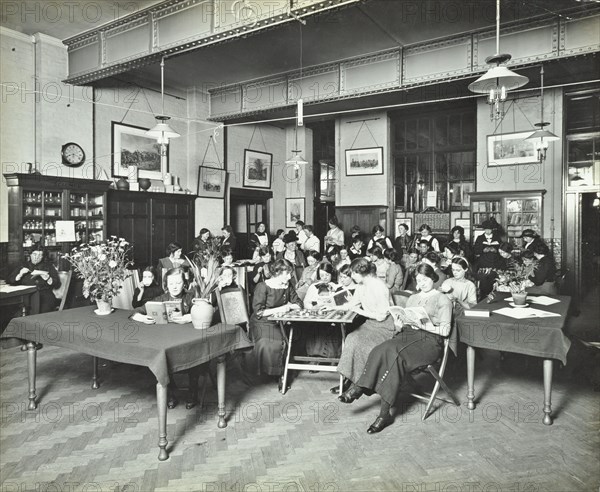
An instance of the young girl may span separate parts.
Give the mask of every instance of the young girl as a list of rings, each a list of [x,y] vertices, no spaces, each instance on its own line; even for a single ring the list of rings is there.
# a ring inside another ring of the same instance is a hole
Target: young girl
[[[357,258],[361,258],[365,257],[366,252],[366,248],[361,238],[359,237],[355,237],[350,248],[348,252],[351,260],[353,260]]]
[[[257,253],[259,258],[259,262],[255,265],[251,275],[251,279],[255,285],[263,281],[271,276],[270,272],[271,254],[270,250],[266,247],[262,246],[264,247],[260,247]]]
[[[276,238],[273,242],[272,247],[274,255],[276,255],[281,252],[285,251],[285,244],[283,240],[284,234],[285,236],[285,231],[282,229],[278,229],[276,233]]]
[[[163,294],[163,289],[159,286],[155,268],[151,266],[149,266],[144,269],[140,283],[140,286],[135,289],[133,294],[132,305],[134,309],[144,305],[148,301],[157,297]]]
[[[465,309],[469,309],[476,305],[477,299],[476,286],[466,275],[470,276],[469,265],[468,261],[464,258],[460,257],[455,257],[451,262],[452,277],[445,280],[442,284],[439,290],[447,295],[448,298],[453,302],[455,310],[454,313],[455,317],[463,313]]]
[[[305,297],[309,288],[318,278],[318,274],[319,264],[322,258],[319,252],[313,251],[309,251],[306,255],[306,259],[308,266],[303,270],[301,278],[296,286],[296,290],[300,299],[304,300]]]
[[[325,252],[328,252],[331,247],[334,246],[340,247],[344,245],[344,235],[343,231],[339,227],[338,218],[335,215],[328,220],[329,229],[324,239],[324,244]]]
[[[249,241],[249,248],[253,259],[260,248],[269,246],[269,237],[266,231],[266,224],[263,222],[259,222],[256,227],[256,232],[251,235]]]
[[[451,266],[453,258],[461,256],[461,250],[459,245],[455,242],[449,242],[444,246],[444,250],[443,255],[440,262],[440,269],[448,276],[452,276],[452,271]]]
[[[426,241],[433,250],[433,251],[438,252],[440,251],[440,248],[438,240],[432,236],[432,230],[430,226],[426,224],[422,224],[419,230],[421,236],[420,241]]]
[[[378,247],[374,247],[369,250],[368,251],[370,257],[370,261],[375,265],[376,269],[376,276],[381,279],[385,282],[387,271],[389,268],[389,263],[385,261],[382,250]]]
[[[385,234],[384,228],[379,225],[375,225],[372,230],[372,237],[367,246],[367,251],[371,250],[372,248],[377,247],[383,251],[386,249],[393,248],[393,245],[390,239]]]
[[[350,259],[348,250],[344,245],[339,251],[339,261],[336,266],[336,268],[338,271],[345,265],[350,265],[351,263],[351,259]]]
[[[403,283],[403,274],[402,269],[398,262],[398,253],[393,249],[388,249],[384,251],[384,261],[388,264],[388,268],[386,272],[385,282],[392,296],[400,291]]]

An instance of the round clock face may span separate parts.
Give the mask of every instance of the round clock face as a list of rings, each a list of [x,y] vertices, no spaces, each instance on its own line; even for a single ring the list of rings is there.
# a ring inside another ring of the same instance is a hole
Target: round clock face
[[[81,165],[85,160],[85,154],[81,146],[75,143],[68,143],[62,146],[62,160],[63,164],[73,167]]]

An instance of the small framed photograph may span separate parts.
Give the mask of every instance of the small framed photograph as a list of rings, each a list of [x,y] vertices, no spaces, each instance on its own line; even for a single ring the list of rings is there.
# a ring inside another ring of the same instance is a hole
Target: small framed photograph
[[[198,176],[197,195],[201,197],[210,198],[224,198],[226,183],[226,171],[223,169],[203,166],[199,166]]]
[[[243,187],[263,188],[270,189],[272,180],[272,165],[273,155],[270,153],[262,152],[248,149],[244,149],[244,162]]]
[[[295,223],[299,220],[305,221],[305,198],[286,198],[286,228],[291,228],[295,227]]]
[[[383,175],[383,147],[372,147],[374,148],[351,149],[345,150],[346,164],[346,176]]]
[[[169,145],[166,145],[166,155],[164,160],[161,159],[161,145],[157,143],[156,139],[146,136],[147,128],[123,124],[113,121],[111,146],[112,160],[112,177],[129,177],[129,166],[138,166],[138,177],[158,180],[162,180],[164,175],[168,172]]]
[[[407,234],[412,236],[413,230],[413,222],[412,224],[413,219],[411,218],[402,217],[400,218],[396,218],[395,221],[395,228],[394,235],[392,239],[400,235],[399,229],[401,224],[405,224],[408,226],[408,230]]]
[[[456,217],[454,226],[459,226],[463,227],[466,240],[470,241],[471,224],[470,219],[466,218],[457,218]]]
[[[530,136],[532,131],[495,135],[489,135],[487,138],[488,166],[496,166],[520,164],[535,163],[539,162],[533,140],[525,139]]]

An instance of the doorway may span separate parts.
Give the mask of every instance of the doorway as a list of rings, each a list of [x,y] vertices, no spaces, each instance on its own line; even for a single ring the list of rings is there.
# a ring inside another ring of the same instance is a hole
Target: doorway
[[[267,231],[270,231],[268,220],[268,200],[272,198],[272,192],[265,192],[251,190],[235,189],[230,190],[230,224],[233,229],[237,239],[236,244],[236,249],[233,253],[235,259],[247,259],[252,257],[252,252],[250,251],[249,244],[250,235],[255,232],[258,223],[263,222],[267,225]]]
[[[589,192],[581,194],[581,291],[583,296],[590,292],[594,286],[598,286],[600,279],[600,193]]]

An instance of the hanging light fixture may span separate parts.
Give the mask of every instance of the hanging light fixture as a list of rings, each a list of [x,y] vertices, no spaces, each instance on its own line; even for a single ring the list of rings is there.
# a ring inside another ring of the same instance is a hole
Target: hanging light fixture
[[[294,129],[295,141],[294,150],[292,150],[292,157],[284,162],[285,164],[293,166],[295,178],[299,178],[300,166],[303,165],[307,165],[308,163],[301,155],[302,150],[297,150],[298,148],[297,128],[303,125],[303,99],[300,97],[297,102],[296,117],[296,124]],[[300,28],[300,63],[299,82],[302,80],[302,25],[306,23],[298,19],[300,22],[299,26]],[[301,84],[299,83],[301,89]]]
[[[523,86],[529,82],[527,77],[517,74],[501,64],[508,62],[511,58],[511,54],[501,54],[499,49],[500,31],[500,0],[496,0],[496,54],[486,58],[486,64],[495,65],[479,78],[468,86],[469,90],[475,93],[488,95],[487,101],[490,106],[490,116],[491,120],[498,120],[503,118],[504,114],[504,102],[507,97],[507,92]]]
[[[526,138],[526,140],[533,140],[537,153],[538,160],[541,164],[546,158],[547,150],[549,146],[549,142],[559,140],[559,137],[543,128],[551,124],[548,122],[544,122],[544,94],[543,90],[544,86],[544,70],[542,65],[540,72],[540,85],[541,93],[540,91],[541,103],[541,115],[540,122],[533,125],[539,128]]]
[[[161,144],[161,148],[169,143],[169,139],[180,137],[180,134],[170,128],[167,122],[171,117],[165,115],[164,104],[164,56],[161,60],[161,97],[162,111],[161,115],[155,116],[157,123],[156,125],[145,133],[146,136],[156,139],[159,144]]]

